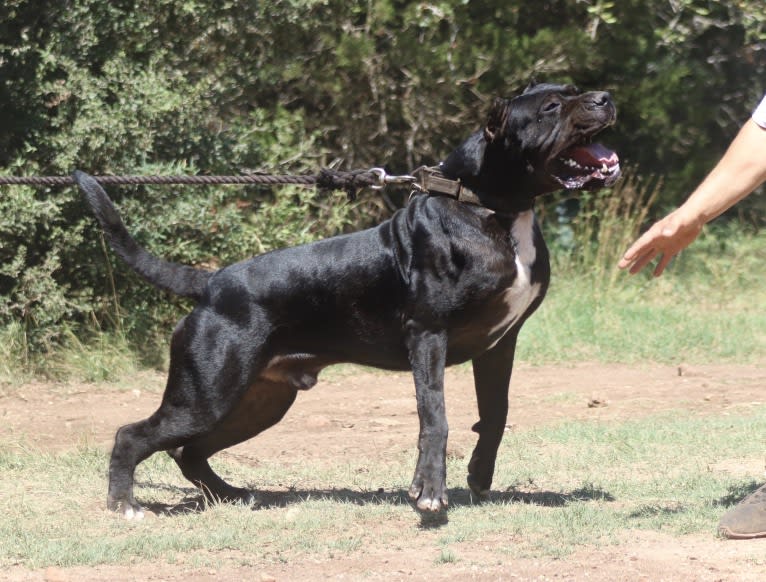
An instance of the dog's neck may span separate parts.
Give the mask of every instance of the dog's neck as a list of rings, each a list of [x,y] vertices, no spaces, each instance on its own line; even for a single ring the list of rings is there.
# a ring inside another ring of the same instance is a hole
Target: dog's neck
[[[439,167],[422,167],[412,173],[419,177],[418,189],[432,196],[443,196],[452,198],[462,203],[482,207],[502,215],[514,215],[532,208],[534,200],[529,200],[529,204],[509,204],[513,199],[506,195],[502,196],[489,193],[485,191],[476,191],[469,187],[459,179],[451,179],[444,176]]]
[[[472,202],[499,213],[506,214],[514,214],[532,209],[534,205],[533,179],[527,169],[527,163],[522,159],[514,160],[509,158],[508,152],[498,147],[489,147],[482,132],[477,132],[470,137],[454,151],[440,164],[439,169],[445,178],[458,182],[463,190],[471,193]]]

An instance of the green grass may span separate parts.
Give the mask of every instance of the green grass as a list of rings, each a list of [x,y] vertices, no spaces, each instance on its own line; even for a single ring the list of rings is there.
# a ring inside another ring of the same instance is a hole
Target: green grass
[[[44,354],[30,354],[23,327],[19,324],[13,324],[0,329],[0,395],[3,387],[18,385],[35,377],[57,380],[70,380],[86,382],[109,382],[118,381],[139,370],[137,353],[121,333],[89,332],[82,337],[69,330],[65,331],[61,342]]]
[[[30,356],[27,349],[28,345],[23,327],[18,321],[0,329],[0,390],[3,384],[19,384],[31,378]]]
[[[757,361],[766,355],[766,300],[766,286],[732,287],[730,293],[737,296],[733,304],[711,303],[705,291],[711,289],[702,283],[696,288],[690,281],[683,285],[671,275],[668,280],[644,282],[640,279],[632,279],[599,296],[593,293],[593,283],[584,278],[569,278],[555,274],[548,296],[540,308],[525,324],[520,335],[518,356],[520,360],[537,364],[585,361],[634,363],[650,361],[668,363],[688,362]]]
[[[694,244],[680,255],[661,278],[652,278],[649,268],[633,277],[616,269],[617,258],[628,242],[617,241],[610,252],[602,250],[603,255],[584,264],[575,251],[570,258],[560,252],[553,260],[551,286],[547,297],[539,309],[526,323],[520,334],[518,352],[520,360],[537,364],[588,361],[629,363],[650,361],[665,363],[692,362],[761,362],[766,352],[766,287],[763,283],[766,276],[766,233],[754,234],[732,225],[721,225],[707,230]]]
[[[105,382],[116,381],[138,371],[138,360],[135,353],[123,335],[116,333],[95,333],[83,340],[72,332],[66,332],[63,343],[46,362],[42,371],[49,377],[56,379],[73,379],[86,382]]]
[[[0,568],[16,563],[28,567],[118,564],[148,560],[212,566],[231,559],[240,564],[279,563],[301,558],[324,559],[339,555],[419,547],[436,564],[459,562],[479,545],[497,561],[518,557],[560,558],[585,544],[614,544],[629,530],[652,530],[674,534],[711,533],[724,510],[755,487],[755,481],[710,469],[721,460],[762,456],[764,442],[752,436],[766,434],[766,407],[759,407],[742,416],[692,418],[670,412],[629,422],[573,422],[507,435],[502,445],[491,500],[480,504],[473,501],[464,488],[465,460],[450,458],[448,472],[452,505],[446,525],[424,528],[406,500],[407,479],[414,461],[410,452],[387,463],[369,462],[369,471],[360,475],[347,466],[301,459],[289,464],[259,463],[256,467],[220,460],[215,465],[229,479],[264,491],[261,509],[226,504],[196,510],[197,495],[166,455],[156,454],[138,468],[136,497],[161,514],[138,522],[127,522],[103,510],[107,460],[105,452],[86,447],[59,454],[46,454],[12,445],[0,448],[0,512]]]

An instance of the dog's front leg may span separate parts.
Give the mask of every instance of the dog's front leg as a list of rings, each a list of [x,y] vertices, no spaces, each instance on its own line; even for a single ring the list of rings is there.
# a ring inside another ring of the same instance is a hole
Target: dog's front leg
[[[447,335],[445,331],[433,332],[411,322],[408,326],[408,349],[415,382],[417,405],[420,426],[418,443],[419,455],[413,480],[409,490],[409,495],[419,510],[437,512],[447,508],[448,502],[446,487],[446,450],[448,431],[444,397],[444,375],[447,347]]]
[[[497,451],[503,436],[508,412],[508,394],[518,330],[512,330],[497,346],[473,360],[473,369],[480,421],[473,426],[473,431],[480,435],[468,466],[467,484],[478,497],[486,497],[490,489],[494,472]]]

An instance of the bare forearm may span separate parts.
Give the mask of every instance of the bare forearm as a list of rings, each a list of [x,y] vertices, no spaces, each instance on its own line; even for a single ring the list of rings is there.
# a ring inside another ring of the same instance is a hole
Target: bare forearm
[[[687,221],[697,221],[702,225],[716,217],[745,197],[766,180],[766,131],[749,119],[743,126],[720,161],[707,177],[692,194],[679,210]]]
[[[618,264],[620,268],[630,268],[630,273],[636,273],[659,255],[660,259],[654,271],[655,276],[660,275],[673,257],[690,244],[700,233],[703,225],[719,215],[750,193],[766,180],[766,130],[750,119],[746,122],[719,162],[706,178],[680,207],[655,223],[627,250]]]

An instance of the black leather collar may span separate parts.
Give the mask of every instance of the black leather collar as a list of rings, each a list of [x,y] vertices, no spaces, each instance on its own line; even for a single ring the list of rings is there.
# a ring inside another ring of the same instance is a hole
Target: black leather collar
[[[464,184],[458,179],[451,179],[444,176],[438,167],[421,166],[411,173],[419,179],[414,184],[415,188],[412,193],[421,192],[430,195],[450,197],[462,203],[479,206],[492,210],[500,214],[516,214],[523,211],[532,209],[533,205],[532,199],[521,204],[513,204],[504,197],[502,200],[496,195],[475,191]]]

